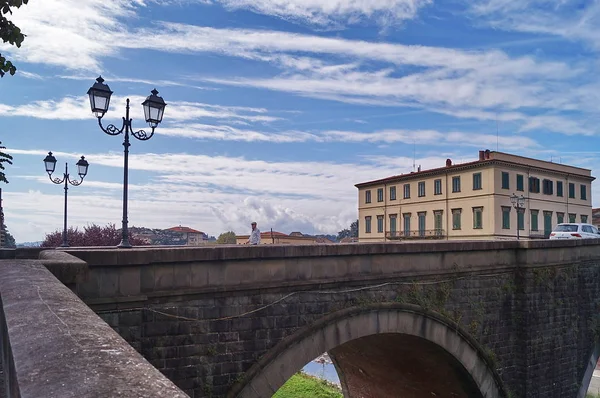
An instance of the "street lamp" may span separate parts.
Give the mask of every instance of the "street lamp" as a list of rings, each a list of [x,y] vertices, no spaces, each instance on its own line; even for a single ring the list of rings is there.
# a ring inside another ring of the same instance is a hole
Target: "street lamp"
[[[108,86],[104,83],[104,79],[100,76],[88,91],[91,109],[97,118],[99,126],[104,133],[114,136],[124,133],[124,140],[123,144],[124,148],[123,208],[122,231],[122,239],[117,248],[131,248],[128,235],[128,222],[127,213],[128,191],[128,172],[129,134],[139,140],[143,141],[148,140],[153,136],[155,129],[162,120],[166,104],[162,97],[158,96],[158,92],[155,88],[142,104],[144,109],[145,119],[152,131],[148,134],[143,130],[133,131],[132,124],[132,119],[129,118],[130,102],[128,97],[126,101],[126,114],[123,119],[123,123],[120,129],[110,123],[105,129],[101,123],[102,118],[109,108],[110,98],[113,93]]]
[[[68,171],[68,163],[65,163],[65,169],[62,179],[58,178],[52,178],[52,174],[54,173],[57,160],[50,151],[44,159],[45,167],[51,181],[56,184],[64,184],[64,214],[63,237],[63,241],[60,247],[69,247],[67,235],[67,207],[68,185],[79,186],[83,181],[87,174],[89,163],[85,160],[84,156],[76,163],[80,180],[71,180]]]
[[[517,240],[519,240],[520,239],[519,234],[519,214],[524,213],[525,209],[525,199],[522,194],[520,197],[513,193],[513,194],[510,198],[510,200],[514,208],[516,209],[517,213]]]

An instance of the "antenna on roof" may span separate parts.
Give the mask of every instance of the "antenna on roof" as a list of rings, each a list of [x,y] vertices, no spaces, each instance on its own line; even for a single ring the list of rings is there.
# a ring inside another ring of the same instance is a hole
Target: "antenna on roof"
[[[416,144],[414,138],[413,140],[413,172],[415,171],[416,165]]]
[[[498,118],[498,114],[496,111],[496,119],[497,135],[497,153],[499,150],[499,131]]]

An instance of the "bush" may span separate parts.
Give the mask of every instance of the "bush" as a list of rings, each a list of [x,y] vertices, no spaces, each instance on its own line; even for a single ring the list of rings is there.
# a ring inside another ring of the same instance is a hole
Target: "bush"
[[[116,228],[114,224],[109,224],[103,227],[94,224],[84,226],[83,231],[72,227],[67,230],[67,236],[69,245],[74,247],[95,246],[117,246],[120,242],[122,237],[121,230]],[[43,247],[57,247],[61,245],[63,240],[62,234],[62,230],[58,230],[47,235],[41,245]],[[148,241],[129,235],[129,242],[134,246],[147,245]]]

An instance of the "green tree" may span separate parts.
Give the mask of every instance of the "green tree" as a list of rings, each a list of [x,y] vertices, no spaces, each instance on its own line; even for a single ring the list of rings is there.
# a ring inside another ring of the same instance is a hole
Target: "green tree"
[[[18,8],[25,4],[27,4],[29,0],[0,0],[0,37],[4,43],[8,43],[17,47],[20,47],[25,37],[25,36],[15,24],[6,17],[13,14],[11,8]],[[0,77],[3,77],[7,73],[14,75],[17,69],[10,61],[0,54]]]
[[[231,231],[221,233],[217,239],[217,244],[236,244],[236,236],[235,232]]]
[[[346,228],[338,232],[337,239],[339,241],[345,238],[350,237],[358,237],[358,220],[357,220],[353,222],[352,222],[349,228]]]
[[[3,225],[4,242],[2,245],[2,247],[12,248],[16,247],[16,243],[15,238],[11,235],[6,226],[7,225]]]
[[[14,158],[10,155],[2,151],[5,147],[1,145],[2,143],[0,142],[0,182],[8,183],[8,179],[7,181],[4,171],[5,167],[4,163],[11,164],[12,164],[12,159]]]

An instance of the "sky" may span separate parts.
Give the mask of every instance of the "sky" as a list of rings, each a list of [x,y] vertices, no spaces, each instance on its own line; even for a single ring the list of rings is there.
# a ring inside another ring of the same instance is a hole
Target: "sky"
[[[598,175],[600,80],[600,1],[564,0],[32,0],[11,17],[27,36],[21,48],[0,44],[0,52],[18,65],[17,75],[0,78],[0,139],[15,160],[7,170],[8,184],[1,186],[6,225],[18,242],[42,240],[46,234],[62,228],[63,187],[52,183],[44,170],[43,158],[51,150],[59,161],[54,177],[62,177],[65,163],[74,171],[76,162],[83,154],[90,163],[88,175],[80,186],[69,188],[69,226],[120,224],[122,216],[123,137],[104,135],[90,109],[86,92],[100,74],[114,93],[103,123],[121,125],[127,97],[132,102],[133,129],[150,131],[143,118],[142,102],[155,87],[167,103],[164,118],[150,141],[131,140],[129,164],[129,225],[163,229],[182,224],[215,236],[228,230],[247,235],[250,221],[257,221],[259,229],[312,234],[339,232],[357,218],[357,183],[412,171],[414,167],[442,167],[448,157],[456,163],[476,160],[480,149],[496,150],[588,168]],[[592,189],[594,206],[600,205],[598,183]]]

